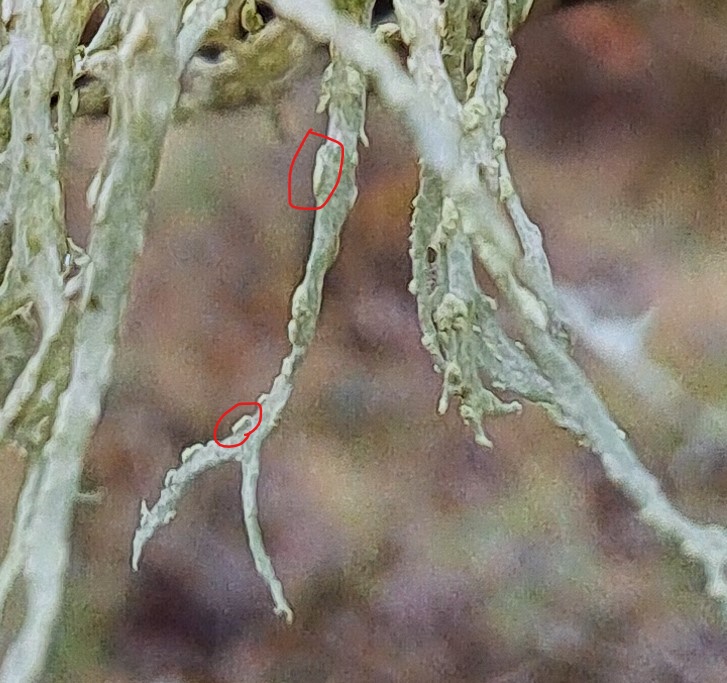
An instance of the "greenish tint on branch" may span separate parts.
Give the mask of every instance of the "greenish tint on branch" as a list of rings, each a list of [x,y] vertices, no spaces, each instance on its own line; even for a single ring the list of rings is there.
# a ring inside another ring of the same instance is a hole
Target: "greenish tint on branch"
[[[290,622],[294,616],[264,544],[258,518],[257,488],[260,471],[260,451],[264,442],[280,420],[293,388],[293,378],[305,357],[314,337],[321,305],[324,278],[337,257],[342,229],[357,196],[356,179],[359,139],[366,143],[364,131],[366,96],[366,78],[333,48],[330,63],[323,77],[320,110],[328,113],[327,135],[341,142],[345,150],[343,168],[338,188],[326,206],[315,213],[312,243],[303,280],[294,293],[288,332],[291,350],[284,360],[270,391],[257,399],[263,407],[263,423],[240,448],[221,448],[213,441],[194,445],[182,452],[180,466],[167,472],[159,498],[151,509],[142,501],[139,526],[133,539],[132,566],[137,570],[143,548],[157,530],[175,517],[180,500],[196,478],[204,472],[234,460],[240,462],[242,470],[241,501],[249,545],[256,569],[268,586],[273,599],[275,612]],[[318,205],[323,203],[337,179],[340,162],[340,149],[335,143],[325,142],[317,153],[313,176],[314,192]],[[236,443],[252,427],[252,418],[245,416],[233,426],[231,435],[222,443]],[[372,3],[367,2],[364,21],[369,22]]]
[[[149,197],[155,181],[167,129],[175,114],[269,99],[296,70],[314,40],[328,44],[331,58],[322,83],[321,110],[328,111],[328,134],[346,147],[341,181],[329,204],[315,214],[312,243],[304,277],[294,294],[288,332],[291,347],[269,392],[260,396],[264,421],[241,448],[223,449],[212,441],[183,450],[180,465],[167,473],[157,502],[149,509],[144,502],[132,549],[132,566],[137,569],[143,548],[159,528],[173,519],[182,496],[201,473],[234,460],[242,466],[242,515],[255,567],[270,590],[276,612],[290,621],[293,614],[262,539],[257,498],[262,444],[281,419],[292,391],[294,377],[315,337],[326,275],[337,257],[343,227],[357,196],[358,143],[365,143],[366,84],[372,83],[383,103],[407,125],[420,158],[420,184],[412,215],[410,291],[416,298],[423,342],[443,380],[440,413],[454,403],[480,445],[489,446],[484,423],[487,417],[516,412],[524,399],[542,406],[551,418],[598,454],[611,481],[631,498],[643,519],[705,568],[708,592],[727,610],[727,532],[716,525],[697,525],[672,507],[655,478],[644,468],[572,357],[539,228],[526,215],[509,170],[501,123],[507,104],[503,89],[515,57],[509,34],[528,15],[530,0],[490,0],[486,6],[466,0],[395,0],[398,27],[389,25],[376,36],[370,29],[372,0],[270,0],[278,16],[265,24],[254,0],[198,0],[110,0],[108,14],[86,52],[76,46],[93,2],[15,0],[0,26],[0,442],[11,440],[29,456],[8,549],[0,568],[0,611],[21,577],[26,611],[0,666],[0,683],[28,683],[39,679],[59,608],[69,555],[70,527],[85,451],[100,415],[102,399],[111,381],[114,353],[134,266],[144,242]],[[73,114],[104,111],[110,101],[110,127],[105,158],[87,194],[93,213],[88,253],[67,238],[61,180]],[[316,157],[312,183],[319,204],[326,198],[338,175],[339,146],[324,142]],[[381,40],[399,36],[408,46],[407,71]],[[485,295],[474,275],[480,264],[498,289],[493,299]],[[226,443],[235,443],[253,424],[249,415],[236,422]],[[215,47],[218,59],[205,60],[197,52],[200,41]],[[506,334],[496,314],[501,306],[515,322]],[[473,17],[482,18],[478,39],[472,43]],[[243,41],[232,36],[238,24],[250,33]],[[512,392],[517,400],[505,401],[501,392]]]
[[[462,416],[472,424],[479,442],[488,443],[480,427],[483,415],[513,410],[513,404],[500,404],[493,390],[510,390],[543,406],[555,423],[567,429],[599,455],[608,476],[638,507],[641,517],[659,532],[677,541],[683,553],[701,563],[707,577],[707,589],[727,613],[727,583],[723,577],[727,554],[727,533],[721,526],[696,524],[673,508],[655,479],[641,464],[582,372],[572,359],[539,230],[524,213],[505,160],[506,142],[499,130],[507,102],[502,89],[515,57],[509,34],[528,12],[528,3],[491,0],[483,16],[482,34],[472,50],[473,71],[467,76],[468,98],[463,105],[458,101],[439,44],[442,8],[437,0],[399,0],[395,5],[402,37],[410,45],[409,66],[413,79],[401,71],[392,56],[373,38],[335,16],[326,0],[310,0],[304,8],[293,0],[276,0],[275,7],[318,39],[331,42],[360,67],[373,75],[380,97],[408,123],[421,157],[421,184],[414,217],[412,239],[413,278],[411,288],[417,297],[425,346],[432,352],[436,368],[444,374],[443,409],[452,395],[459,397]],[[514,316],[518,328],[513,337],[506,336],[493,313],[496,306],[483,295],[472,274],[474,258],[480,262],[498,288],[498,301]]]
[[[18,15],[8,35],[11,68],[6,86],[12,118],[11,136],[0,163],[12,163],[13,171],[1,210],[12,227],[12,255],[3,274],[2,302],[19,302],[27,295],[24,317],[12,312],[0,321],[31,320],[40,328],[38,347],[5,395],[0,413],[0,432],[22,444],[30,456],[8,551],[0,569],[0,608],[18,577],[22,577],[25,601],[24,621],[11,641],[0,669],[1,683],[24,683],[39,679],[60,605],[69,554],[69,533],[85,451],[101,413],[101,401],[111,380],[114,352],[134,265],[143,242],[150,191],[154,184],[165,136],[178,95],[177,42],[180,8],[176,0],[131,1],[117,17],[121,41],[114,52],[100,50],[93,56],[105,65],[112,105],[108,149],[88,196],[93,212],[88,255],[66,237],[60,176],[73,108],[72,77],[75,48],[91,7],[88,3],[17,3]]]

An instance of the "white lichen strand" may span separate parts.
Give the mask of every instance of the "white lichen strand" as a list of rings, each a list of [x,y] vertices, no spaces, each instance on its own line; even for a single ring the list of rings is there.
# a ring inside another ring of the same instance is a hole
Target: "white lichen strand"
[[[487,415],[500,415],[521,410],[518,402],[503,403],[484,383],[482,377],[489,365],[478,350],[483,344],[482,336],[483,324],[476,324],[475,313],[483,311],[474,304],[481,295],[477,286],[467,275],[472,263],[472,252],[469,242],[470,234],[480,234],[479,220],[471,218],[482,214],[473,209],[472,192],[457,192],[457,199],[438,192],[438,200],[442,204],[430,211],[429,221],[439,215],[440,219],[435,228],[429,230],[428,254],[423,254],[421,249],[411,251],[416,287],[419,315],[423,333],[422,341],[435,358],[435,365],[444,369],[442,393],[437,407],[440,414],[446,411],[453,397],[459,398],[459,412],[464,421],[472,427],[478,444],[489,448],[492,444],[484,432],[483,421]],[[423,90],[433,90],[440,111],[459,123],[463,117],[463,111],[451,89],[439,45],[438,33],[430,28],[442,24],[442,9],[437,3],[426,0],[399,0],[395,5],[399,19],[408,25],[409,63],[415,83]],[[412,245],[421,244],[419,203],[430,191],[422,185],[412,223]],[[470,185],[479,183],[474,177],[477,168],[465,158],[462,167],[470,169]],[[424,266],[415,261],[424,257],[428,260],[428,277],[422,277]],[[500,280],[507,275],[507,269],[503,266]]]
[[[172,521],[176,515],[179,502],[194,481],[205,472],[227,462],[241,459],[247,450],[260,447],[258,441],[266,436],[269,431],[265,422],[260,429],[254,433],[241,449],[222,448],[212,440],[204,444],[198,443],[185,449],[181,454],[181,463],[177,468],[168,470],[164,478],[164,485],[154,506],[150,510],[145,500],[141,503],[139,524],[133,539],[131,563],[133,569],[138,571],[142,550],[158,529]],[[226,444],[239,442],[244,431],[252,426],[250,418],[237,429],[237,424],[233,430],[233,435],[221,441]]]
[[[266,438],[278,423],[292,391],[293,376],[302,362],[314,337],[321,305],[324,278],[337,257],[342,228],[357,196],[355,177],[358,160],[357,146],[364,126],[367,82],[361,73],[333,49],[330,64],[323,77],[321,103],[327,107],[329,121],[326,134],[344,145],[344,162],[339,185],[329,202],[315,214],[312,243],[304,277],[293,296],[288,334],[292,349],[283,361],[269,393],[257,398],[263,408],[262,424],[241,447],[226,450],[212,442],[194,445],[183,452],[180,466],[168,472],[158,500],[151,509],[143,504],[139,526],[133,539],[132,566],[137,570],[143,548],[156,530],[173,519],[182,496],[194,480],[205,471],[233,460],[239,460],[242,470],[241,499],[249,546],[256,570],[268,586],[276,613],[290,622],[294,616],[264,544],[258,518],[257,486],[260,470],[260,449]],[[340,149],[334,142],[325,141],[317,152],[315,170],[315,193],[319,206],[326,198],[338,176]],[[237,443],[251,425],[251,418],[247,415],[233,425],[232,434],[222,443]],[[369,20],[372,3],[367,3]]]
[[[465,114],[475,157],[486,171],[493,191],[505,205],[509,218],[517,233],[522,255],[515,264],[514,271],[548,308],[548,322],[561,337],[566,334],[557,312],[557,306],[550,267],[543,250],[542,234],[537,226],[529,219],[515,190],[505,153],[507,144],[500,130],[507,103],[504,87],[517,55],[509,39],[513,27],[522,21],[529,11],[531,0],[495,0],[487,5],[482,20],[482,49],[476,59],[476,67],[468,80],[474,87],[472,94],[464,106]]]
[[[442,120],[432,106],[431,93],[421,91],[400,66],[395,55],[378,41],[373,33],[356,25],[343,15],[335,13],[327,0],[271,0],[270,4],[278,15],[289,19],[300,26],[316,40],[330,43],[348,60],[364,73],[374,79],[380,94],[389,107],[401,115],[416,140],[416,146],[424,161],[446,177],[458,174],[457,150],[460,136],[457,125],[448,120]]]
[[[469,15],[473,0],[446,0],[443,4],[442,25],[440,36],[442,40],[442,58],[452,84],[453,90],[458,100],[462,101],[466,94],[466,83],[465,64],[469,43],[468,33],[469,25]]]
[[[280,419],[291,393],[294,375],[315,336],[324,276],[337,256],[341,227],[356,197],[357,140],[364,142],[365,74],[370,74],[384,103],[408,125],[421,160],[420,186],[411,225],[412,293],[416,296],[424,343],[443,378],[441,412],[456,398],[460,414],[483,446],[491,445],[482,425],[487,416],[518,411],[520,403],[502,401],[494,391],[506,391],[541,405],[551,418],[599,456],[609,479],[635,503],[644,522],[677,542],[683,554],[703,565],[707,592],[719,601],[727,619],[727,533],[721,526],[696,524],[672,507],[655,478],[643,467],[569,352],[539,231],[524,211],[506,162],[507,145],[499,127],[508,102],[502,90],[515,57],[508,35],[527,13],[530,0],[491,0],[483,17],[482,34],[471,47],[462,23],[467,0],[398,0],[401,34],[410,43],[408,75],[374,35],[333,11],[326,0],[273,0],[274,8],[332,47],[332,62],[324,77],[322,104],[329,112],[328,134],[345,143],[346,153],[342,182],[330,203],[316,215],[313,241],[305,276],[295,295],[288,333],[292,348],[268,394],[259,397],[265,413],[262,426],[239,449],[223,449],[212,441],[183,451],[180,465],[166,474],[158,502],[150,509],[143,501],[132,553],[133,567],[155,530],[172,520],[186,489],[207,470],[235,459],[241,463],[243,518],[255,567],[270,589],[276,613],[290,620],[293,616],[262,540],[257,499],[261,445]],[[94,215],[87,261],[78,261],[79,273],[70,279],[60,179],[70,120],[78,103],[70,89],[72,52],[92,2],[16,0],[2,4],[4,24],[0,30],[0,238],[12,231],[12,253],[0,243],[0,330],[11,328],[39,344],[0,409],[0,431],[24,441],[29,458],[8,551],[0,570],[0,608],[20,575],[25,580],[25,617],[0,669],[0,683],[28,683],[39,678],[61,599],[69,552],[70,523],[78,492],[83,455],[100,414],[133,265],[143,243],[148,197],[154,182],[165,133],[179,95],[178,78],[206,30],[222,18],[226,1],[110,0],[107,18],[77,67],[99,76],[113,98],[107,156],[89,192]],[[323,143],[315,162],[315,196],[322,202],[335,179],[340,151],[334,143]],[[497,290],[497,301],[484,295],[474,273],[475,258],[483,265]],[[223,441],[235,444],[252,426],[252,417],[244,416]],[[513,338],[504,332],[495,314],[498,305],[512,316]],[[252,0],[242,5],[249,28],[259,23]],[[462,67],[474,63],[463,102]],[[48,102],[57,90],[57,121],[50,121]]]
[[[54,364],[65,373],[64,385],[51,391],[45,382],[39,397],[46,400],[54,393],[63,389],[53,406],[52,421],[39,419],[35,428],[47,423],[35,456],[38,469],[27,522],[15,529],[23,536],[16,541],[24,553],[22,570],[26,600],[25,621],[8,649],[0,671],[0,681],[18,683],[35,680],[39,677],[61,601],[63,582],[69,558],[69,538],[73,507],[77,499],[83,456],[101,411],[101,401],[111,379],[111,363],[134,263],[143,238],[148,197],[154,182],[159,159],[178,88],[175,70],[175,42],[180,10],[175,0],[141,1],[127,3],[120,28],[125,37],[134,25],[133,43],[123,44],[116,58],[122,61],[113,90],[112,122],[107,156],[100,174],[88,255],[99,277],[94,278],[88,300],[93,300],[94,306],[70,308],[54,351],[58,353]],[[76,24],[63,27],[46,20],[51,29],[73,44],[87,17],[61,13],[53,17],[69,16]],[[61,295],[65,300],[61,270],[66,249],[64,229],[54,268],[49,267],[48,274],[57,273]],[[49,97],[35,107],[35,116],[48,116]],[[51,138],[41,138],[33,143],[44,149],[52,149]],[[55,244],[46,239],[40,252]],[[69,92],[60,99],[70,103]],[[40,42],[52,42],[40,34]],[[24,106],[18,102],[19,118]],[[27,479],[21,499],[31,481]],[[62,138],[67,132],[59,129],[58,134]],[[70,47],[67,62],[72,63]],[[65,82],[70,92],[70,77]],[[87,3],[76,4],[82,10]]]
[[[199,46],[206,33],[224,21],[229,0],[192,0],[185,9],[182,20],[182,25],[177,38],[177,77],[181,76],[187,64]]]
[[[47,104],[53,91],[57,62],[52,49],[45,42],[41,9],[28,7],[18,21],[6,50],[13,52],[11,61],[19,66],[11,71],[12,80],[7,83],[12,118],[11,139],[0,163],[9,165],[13,170],[8,190],[3,197],[1,212],[13,226],[12,254],[7,268],[24,283],[39,319],[42,335],[37,349],[27,363],[0,407],[0,441],[7,438],[9,429],[33,394],[52,345],[58,336],[67,310],[61,275],[62,250],[65,246],[62,203],[59,138],[54,130]]]
[[[514,315],[520,329],[519,339],[504,347],[520,367],[513,378],[507,376],[507,366],[492,367],[499,384],[524,383],[520,368],[535,369],[536,380],[525,387],[540,397],[542,405],[556,423],[570,430],[578,440],[598,453],[609,478],[630,497],[655,529],[676,539],[685,554],[698,560],[706,570],[708,592],[719,600],[727,618],[727,587],[722,573],[727,555],[727,533],[721,527],[696,525],[673,508],[650,473],[642,466],[590,385],[568,353],[568,345],[560,321],[549,270],[537,228],[525,216],[509,175],[504,175],[502,144],[493,144],[499,134],[499,124],[506,102],[502,90],[514,57],[508,31],[523,18],[527,3],[491,0],[483,21],[483,35],[475,46],[475,72],[467,79],[475,96],[481,98],[485,116],[478,133],[477,122],[471,121],[466,138],[451,128],[449,116],[436,119],[446,101],[447,85],[435,84],[430,91],[440,99],[436,106],[402,75],[381,44],[369,36],[355,32],[332,11],[326,0],[312,0],[304,3],[293,0],[276,0],[275,7],[321,40],[331,41],[363,69],[375,72],[379,96],[409,122],[425,168],[440,177],[442,195],[452,197],[461,215],[462,231],[497,286],[500,298]],[[403,35],[410,40],[410,65],[416,65],[415,50],[440,30],[439,19],[422,24],[438,10],[435,0],[400,0],[396,7],[405,14]],[[415,266],[412,290],[434,298],[443,295],[438,273],[433,284],[431,269]],[[413,230],[412,252],[421,257],[424,252],[422,223]],[[421,68],[422,79],[430,79],[442,70],[436,61]],[[486,178],[486,193],[471,174],[473,159]],[[483,331],[491,313],[475,299],[475,307],[486,316],[476,324]],[[433,139],[437,148],[444,142],[452,143],[445,152],[431,149]],[[425,323],[423,327],[428,346],[436,345]],[[427,121],[430,127],[425,137],[420,122]],[[428,189],[433,197],[435,184],[427,179]],[[433,220],[429,215],[426,230],[430,230]],[[472,145],[478,135],[484,144]]]
[[[432,312],[441,296],[441,285],[438,281],[438,271],[436,263],[438,244],[432,244],[435,232],[440,224],[442,194],[441,179],[430,169],[421,164],[420,170],[419,191],[413,202],[413,208],[409,252],[412,265],[412,278],[408,290],[416,297],[418,316],[422,332],[421,342],[433,357],[435,370],[440,373],[445,363],[438,340],[436,328],[433,321]]]

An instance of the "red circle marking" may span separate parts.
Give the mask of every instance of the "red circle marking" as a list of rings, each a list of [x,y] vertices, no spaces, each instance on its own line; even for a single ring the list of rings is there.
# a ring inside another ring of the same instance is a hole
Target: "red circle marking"
[[[343,168],[344,156],[344,147],[342,143],[334,138],[322,134],[309,129],[303,138],[292,159],[289,170],[288,177],[288,203],[292,208],[300,210],[318,210],[324,207],[330,200],[337,188],[340,182]],[[326,200],[320,206],[314,207],[306,207],[293,204],[292,197],[292,174],[295,163],[309,135],[314,135],[334,143],[340,147],[341,153],[340,162],[336,181]]]
[[[213,439],[217,445],[223,448],[235,448],[244,444],[253,432],[258,429],[262,421],[262,405],[258,402],[241,402],[234,405],[222,414],[215,425],[213,433]],[[240,406],[257,406],[259,413],[258,420],[255,426],[249,431],[245,433],[244,438],[240,443],[234,444],[225,444],[219,441],[217,437],[217,433],[221,422],[227,414],[228,414]]]

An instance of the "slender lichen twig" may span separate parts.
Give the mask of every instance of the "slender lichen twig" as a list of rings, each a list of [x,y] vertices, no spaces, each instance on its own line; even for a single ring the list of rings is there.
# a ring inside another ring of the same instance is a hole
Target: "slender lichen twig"
[[[240,448],[235,449],[223,448],[212,441],[205,444],[197,444],[183,451],[179,467],[168,471],[158,500],[150,510],[143,501],[139,526],[133,539],[132,566],[137,569],[143,548],[156,530],[173,519],[182,496],[199,474],[233,460],[240,461],[242,470],[241,500],[248,542],[256,569],[268,586],[273,599],[275,612],[291,622],[293,615],[264,544],[258,518],[257,488],[260,469],[260,448],[279,421],[291,394],[293,377],[305,357],[314,337],[321,304],[324,278],[337,257],[342,228],[357,196],[355,176],[358,163],[358,141],[366,139],[363,132],[366,98],[366,84],[364,75],[332,49],[331,62],[324,76],[321,109],[326,109],[329,117],[327,135],[343,144],[344,158],[340,182],[330,201],[315,214],[312,243],[304,277],[294,294],[288,332],[291,350],[284,360],[270,391],[257,399],[263,408],[263,423]],[[314,172],[314,192],[318,205],[322,205],[337,179],[341,151],[334,142],[325,142],[318,151]],[[251,426],[251,418],[245,416],[232,427],[232,435],[222,443],[236,443]],[[372,3],[365,2],[359,19],[369,22]]]
[[[330,41],[362,69],[374,73],[379,95],[408,122],[424,164],[441,177],[443,202],[449,196],[456,211],[453,232],[465,234],[475,254],[497,286],[499,296],[518,325],[518,348],[527,354],[543,385],[543,405],[555,422],[569,430],[599,455],[608,476],[638,507],[640,516],[659,532],[675,539],[685,554],[701,563],[707,577],[707,591],[719,601],[727,617],[727,583],[722,572],[727,561],[727,532],[721,526],[696,524],[672,507],[655,478],[642,465],[588,381],[569,354],[539,233],[533,223],[525,221],[520,205],[512,201],[515,191],[502,160],[506,146],[498,127],[506,105],[501,91],[514,58],[509,33],[522,17],[525,5],[498,0],[489,3],[483,19],[484,46],[482,67],[476,75],[475,102],[464,110],[467,131],[475,132],[484,145],[478,150],[463,142],[463,133],[452,125],[452,113],[442,117],[441,112],[454,112],[450,83],[439,81],[441,53],[426,48],[435,61],[427,64],[427,78],[434,79],[431,88],[422,93],[378,41],[334,13],[326,0],[310,0],[304,4],[293,0],[275,0],[275,8],[321,40]],[[400,0],[405,20],[400,21],[403,35],[415,42],[437,35],[439,4],[434,0]],[[448,330],[472,324],[468,303],[456,297],[450,298],[438,321]]]

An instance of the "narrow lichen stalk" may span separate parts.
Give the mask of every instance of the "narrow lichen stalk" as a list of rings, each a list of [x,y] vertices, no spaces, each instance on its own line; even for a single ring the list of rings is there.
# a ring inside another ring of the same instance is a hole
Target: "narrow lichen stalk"
[[[293,297],[288,336],[292,349],[285,359],[269,393],[257,398],[263,408],[263,423],[240,448],[222,448],[212,441],[190,447],[182,453],[180,466],[168,472],[158,500],[150,510],[142,503],[140,522],[133,541],[132,566],[137,569],[143,547],[156,530],[173,519],[182,496],[196,478],[203,472],[233,460],[240,461],[242,472],[241,497],[249,547],[257,570],[268,586],[273,599],[275,612],[291,622],[293,614],[263,542],[258,516],[257,487],[260,470],[260,448],[279,421],[292,391],[292,380],[314,338],[321,303],[324,278],[337,256],[342,228],[357,196],[355,177],[358,160],[358,141],[366,142],[363,128],[365,115],[366,85],[364,76],[333,50],[331,62],[324,75],[321,109],[327,109],[329,120],[326,134],[342,143],[344,148],[344,163],[339,185],[330,201],[315,214],[312,243],[304,277]],[[332,142],[325,142],[318,151],[314,171],[314,192],[318,205],[322,204],[336,181],[340,160],[340,148]],[[221,441],[226,444],[239,442],[242,435],[251,428],[252,419],[247,415],[233,426],[231,436]],[[360,15],[364,21],[370,21],[371,2],[367,2]]]
[[[491,193],[499,198],[506,208],[511,222],[517,234],[522,254],[515,264],[516,273],[532,290],[549,310],[550,324],[562,336],[563,330],[556,309],[555,295],[550,266],[543,250],[542,234],[537,226],[530,220],[514,187],[506,156],[506,142],[501,132],[501,124],[507,105],[504,87],[516,57],[516,52],[510,41],[510,33],[527,15],[533,0],[499,0],[488,4],[482,19],[482,33],[477,42],[477,67],[468,78],[475,83],[474,92],[464,107],[464,125],[470,131],[469,139],[473,144],[469,151],[485,171]]]
[[[451,81],[454,92],[458,100],[462,101],[466,94],[467,88],[465,71],[469,40],[468,35],[470,10],[473,4],[473,0],[446,0],[443,4],[442,53],[443,61]]]
[[[556,423],[566,428],[600,455],[608,477],[635,502],[643,519],[658,531],[675,539],[685,554],[701,563],[707,575],[707,591],[719,601],[727,618],[727,583],[722,575],[727,558],[727,532],[720,526],[695,524],[672,507],[654,477],[640,463],[588,381],[569,354],[539,232],[524,214],[503,161],[506,144],[498,129],[506,105],[502,88],[514,58],[509,33],[527,12],[529,2],[490,1],[483,19],[484,46],[481,42],[482,66],[469,80],[476,94],[461,110],[461,127],[453,128],[451,112],[455,109],[450,81],[440,78],[445,70],[431,43],[441,25],[441,8],[436,0],[400,0],[402,36],[426,58],[422,63],[422,76],[429,85],[424,94],[398,67],[385,48],[332,11],[326,0],[309,0],[304,4],[291,0],[276,0],[275,7],[321,40],[331,41],[361,68],[374,74],[380,96],[393,110],[402,114],[410,127],[424,164],[442,179],[443,206],[448,196],[457,212],[451,235],[465,235],[475,255],[497,286],[500,299],[514,317],[519,327],[513,378],[508,378],[500,358],[494,357],[490,375],[501,374],[497,383],[504,389],[525,382],[527,391],[535,395]],[[479,321],[473,323],[468,301],[444,296],[447,306],[434,327],[445,323],[445,332],[457,326],[482,329]],[[480,301],[473,301],[485,323],[494,321]],[[415,270],[415,288],[419,287],[426,269]],[[479,357],[487,373],[490,359],[482,352]],[[535,374],[532,380],[522,376],[524,367]],[[420,244],[413,244],[418,254],[425,253]],[[425,135],[423,120],[429,125]]]
[[[42,335],[37,349],[27,363],[0,407],[0,441],[6,437],[7,431],[35,390],[49,351],[61,330],[68,303],[64,295],[60,261],[65,251],[65,226],[63,220],[63,204],[60,181],[60,153],[59,138],[53,127],[49,104],[53,90],[58,63],[45,30],[45,24],[41,7],[27,3],[9,37],[10,61],[15,65],[8,86],[12,115],[11,138],[1,160],[13,169],[8,190],[3,197],[1,212],[6,221],[12,226],[12,254],[6,269],[9,282],[25,283],[41,328]],[[17,326],[22,322],[16,317],[10,321]]]
[[[523,355],[500,329],[494,318],[495,302],[487,299],[476,284],[472,263],[472,248],[463,228],[462,212],[455,201],[444,193],[440,182],[423,168],[423,180],[412,221],[412,242],[419,245],[413,260],[415,284],[422,280],[420,270],[426,267],[436,284],[432,292],[427,292],[426,284],[415,286],[425,346],[432,352],[432,339],[437,340],[433,355],[443,372],[443,387],[438,409],[441,414],[448,409],[451,398],[458,397],[460,416],[474,429],[476,442],[488,448],[492,445],[485,433],[483,423],[486,416],[507,414],[520,410],[519,402],[502,402],[486,385],[482,376],[499,383],[500,388],[514,388],[508,378],[514,375],[522,396],[531,398],[536,394],[541,401],[548,391],[537,384],[538,374],[530,374],[530,380],[518,381],[529,376],[523,370],[532,370]],[[440,115],[454,121],[460,121],[464,115],[448,77],[444,52],[437,32],[429,29],[441,23],[440,6],[427,0],[400,0],[394,3],[402,29],[402,37],[409,45],[408,65],[413,78],[420,89],[433,92],[432,102]],[[428,240],[422,233],[419,223],[426,224],[436,223],[436,229],[428,228]],[[509,364],[502,363],[504,347],[510,347]],[[491,352],[495,362],[487,362],[480,349]],[[462,210],[478,215],[466,199]],[[421,265],[416,262],[424,257],[423,246],[427,249],[426,259]],[[429,202],[419,205],[430,194]],[[470,160],[471,174],[475,167]],[[485,187],[479,193],[485,197]]]
[[[199,46],[204,36],[208,31],[224,21],[229,0],[192,0],[186,7],[183,15],[182,24],[177,41],[177,78],[181,76],[190,59]]]
[[[328,0],[269,0],[277,13],[300,26],[315,40],[331,44],[347,59],[372,78],[383,100],[408,126],[424,161],[440,174],[449,177],[458,174],[458,159],[457,148],[461,136],[458,127],[450,120],[442,120],[433,109],[430,93],[421,91],[401,67],[395,55],[381,44],[373,32],[366,30],[350,21],[346,14],[334,12]]]
[[[412,265],[412,279],[409,285],[409,292],[416,296],[418,316],[422,330],[421,343],[433,357],[435,371],[443,372],[445,362],[437,336],[437,331],[431,315],[443,297],[438,264],[439,256],[436,250],[435,233],[441,218],[442,191],[440,178],[431,170],[421,163],[419,178],[419,190],[412,203],[413,207],[409,253]]]
[[[491,445],[481,426],[485,415],[513,412],[519,409],[518,403],[502,403],[483,384],[480,375],[486,376],[493,388],[512,391],[538,404],[551,398],[551,387],[540,375],[532,361],[504,332],[495,318],[495,302],[481,292],[474,275],[471,249],[466,238],[457,233],[459,220],[458,210],[450,198],[443,197],[441,178],[424,164],[421,165],[419,191],[413,203],[411,250],[413,276],[409,291],[416,295],[423,345],[432,353],[436,371],[445,373],[439,412],[445,411],[452,396],[467,397],[460,405],[461,416],[475,429],[478,442],[485,446]],[[439,84],[446,79],[443,69],[452,72],[445,57],[466,51],[467,46],[460,41],[459,33],[453,28],[443,32],[441,56],[438,49],[436,35],[429,35],[427,47],[420,41],[410,47],[409,65],[415,82],[438,93],[442,110],[450,109],[450,117],[467,118],[465,109],[458,106],[446,88]],[[453,327],[447,310],[457,301],[465,303],[464,316]],[[425,20],[420,7],[399,2],[399,14],[415,13],[415,20]],[[430,21],[435,21],[438,9],[429,5]],[[448,344],[450,351],[444,361],[442,343]],[[453,337],[460,337],[459,346],[455,346]],[[430,82],[435,73],[438,83]],[[445,306],[440,307],[449,293]],[[449,9],[457,9],[456,2]],[[466,59],[464,54],[458,64]]]
[[[175,120],[183,121],[208,109],[229,109],[254,103],[272,103],[285,88],[292,74],[300,71],[310,50],[311,41],[289,23],[276,18],[264,22],[252,0],[195,0],[186,4],[178,40],[178,72],[182,79],[183,88],[175,111]],[[104,75],[104,63],[93,59],[94,55],[116,46],[119,39],[119,21],[124,8],[123,3],[110,2],[108,13],[87,49],[79,86],[74,93],[77,103],[76,115],[80,116],[105,114],[108,99]],[[210,61],[196,54],[200,44],[214,46],[220,58]]]
[[[700,562],[706,574],[708,592],[721,603],[723,616],[727,617],[727,585],[723,573],[727,559],[727,531],[720,526],[696,524],[674,509],[664,494],[657,480],[640,462],[626,441],[625,435],[611,419],[606,408],[553,330],[535,324],[519,306],[519,299],[506,289],[501,294],[513,312],[519,317],[522,340],[543,376],[552,384],[554,395],[549,411],[554,420],[567,428],[599,455],[609,479],[635,503],[643,520],[662,534],[676,540],[684,554]],[[507,74],[512,60],[506,0],[494,0],[484,18],[484,30],[491,49],[486,52],[486,59],[491,60],[492,70]],[[504,112],[499,93],[491,90],[490,99],[485,105],[498,121],[490,121],[492,132],[499,129],[499,120]],[[535,262],[547,262],[538,240],[529,241],[530,257]],[[547,273],[544,266],[538,270],[541,276]],[[483,68],[481,79],[486,78],[487,69]],[[487,91],[484,84],[479,92]]]
[[[2,230],[10,230],[11,255],[0,266],[0,360],[3,364],[0,388],[0,444],[9,426],[25,410],[17,424],[28,438],[21,444],[30,461],[16,507],[16,517],[8,547],[0,569],[0,615],[17,576],[28,567],[28,528],[35,506],[39,482],[46,466],[39,454],[48,434],[56,399],[65,386],[69,358],[68,341],[60,332],[69,328],[68,303],[63,283],[62,258],[66,251],[61,184],[61,168],[69,131],[70,89],[73,51],[89,10],[87,2],[61,2],[54,6],[27,2],[15,4],[17,15],[9,33],[3,32],[2,62],[7,65],[0,100],[12,115],[7,133],[10,139],[0,154],[2,178]],[[23,369],[4,366],[10,359],[23,361]],[[55,105],[50,104],[54,91],[60,95]],[[54,122],[52,108],[56,110],[57,118]]]
[[[31,326],[29,316],[20,316],[16,313],[30,301],[41,328],[40,342],[9,391],[0,391],[0,441],[38,387],[39,377],[44,376],[45,383],[56,382],[55,390],[44,389],[47,404],[53,404],[65,380],[47,367],[63,356],[68,357],[67,340],[58,340],[67,308],[62,279],[61,260],[66,253],[64,215],[60,178],[70,131],[73,58],[79,36],[90,10],[91,0],[39,3],[17,2],[12,9],[16,16],[8,33],[3,26],[1,61],[5,78],[0,95],[0,112],[8,110],[8,125],[4,132],[0,163],[0,187],[2,198],[0,209],[0,251],[12,249],[0,257],[0,344],[11,335],[27,332]],[[39,421],[47,416],[30,409],[26,422]]]
[[[22,570],[26,601],[25,619],[0,668],[0,679],[3,683],[33,681],[40,674],[61,601],[63,582],[68,562],[70,525],[85,451],[100,414],[102,398],[110,381],[114,348],[128,292],[132,268],[142,244],[146,218],[146,206],[155,179],[164,138],[178,92],[176,73],[176,35],[180,11],[176,0],[157,0],[153,2],[129,2],[122,23],[124,38],[117,53],[107,55],[116,79],[110,85],[113,95],[112,123],[109,135],[109,152],[94,184],[92,235],[88,252],[92,264],[79,287],[83,292],[76,306],[79,317],[73,336],[73,354],[66,366],[71,370],[69,381],[56,406],[49,435],[38,454],[39,470],[32,498],[32,508],[19,530],[23,538],[10,540],[24,553]],[[60,260],[50,272],[60,279]],[[20,496],[23,503],[30,479]]]

